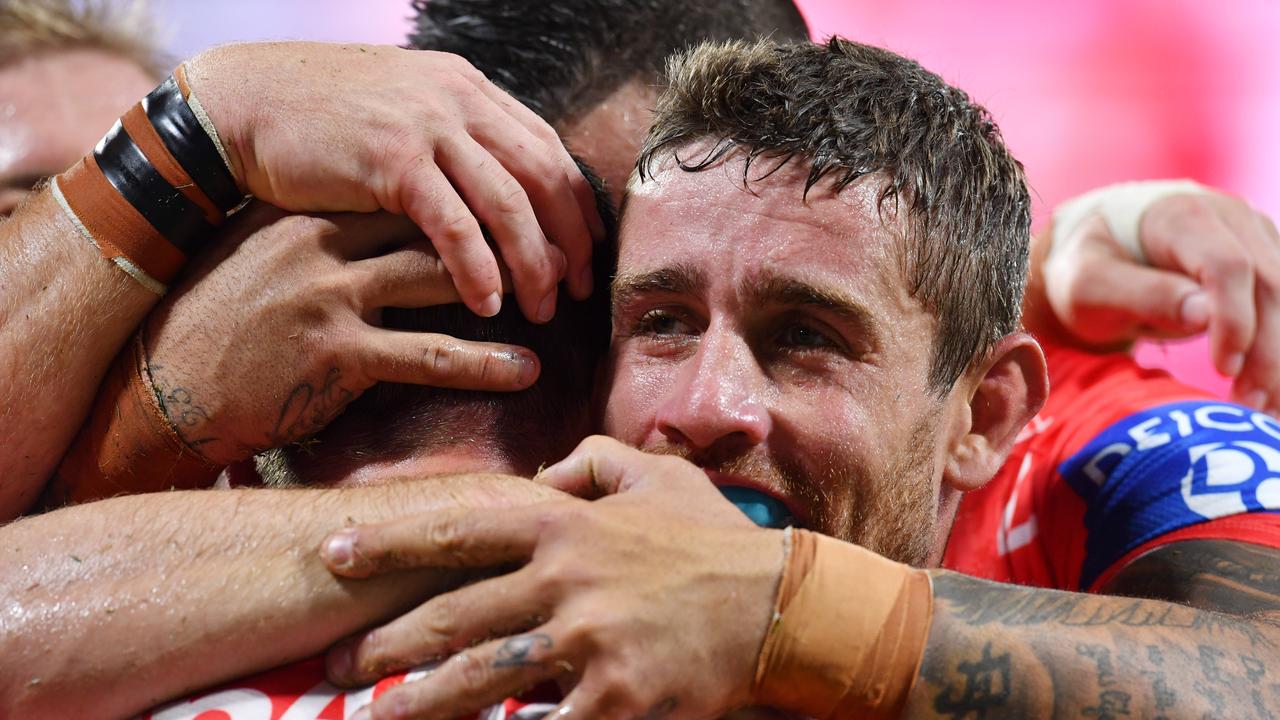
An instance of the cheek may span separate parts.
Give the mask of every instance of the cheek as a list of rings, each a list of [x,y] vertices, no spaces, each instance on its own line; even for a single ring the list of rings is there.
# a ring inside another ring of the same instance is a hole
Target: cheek
[[[636,358],[623,351],[614,359],[611,385],[607,390],[602,430],[606,434],[630,445],[643,447],[649,428],[654,428],[657,409],[661,401],[663,388],[671,386],[670,367],[663,368],[661,364]]]

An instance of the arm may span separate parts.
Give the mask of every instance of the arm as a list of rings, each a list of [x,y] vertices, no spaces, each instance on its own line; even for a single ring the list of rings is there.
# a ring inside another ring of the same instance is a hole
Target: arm
[[[222,47],[200,55],[154,92],[148,106],[136,105],[107,136],[110,141],[54,181],[70,209],[94,241],[82,236],[49,193],[41,193],[0,229],[0,327],[6,347],[0,389],[0,435],[11,439],[0,452],[0,521],[28,510],[80,422],[108,363],[167,284],[244,192],[291,211],[386,211],[406,215],[430,237],[461,298],[475,311],[492,316],[502,303],[497,252],[507,261],[519,306],[532,319],[545,322],[554,310],[557,282],[563,276],[576,298],[589,295],[591,236],[603,234],[590,188],[550,126],[505,94],[459,57],[394,48],[303,43],[265,43]],[[146,113],[163,108],[184,122],[157,121]],[[131,271],[152,290],[136,287],[112,262]],[[491,250],[481,233],[480,222],[491,230],[498,250]]]
[[[0,449],[0,521],[17,516],[29,508],[87,412],[97,386],[113,356],[159,298],[105,260],[79,232],[46,189],[36,193],[11,218],[0,224],[0,357]]]
[[[351,668],[344,681],[368,680],[395,658],[432,656],[468,648],[424,680],[397,687],[373,702],[373,718],[393,717],[392,704],[401,702],[426,717],[474,708],[542,679],[565,676],[577,683],[563,705],[563,717],[712,717],[748,702],[768,704],[811,717],[997,718],[1058,717],[1272,717],[1280,708],[1271,675],[1280,664],[1280,631],[1261,611],[1280,612],[1280,551],[1228,544],[1180,558],[1164,596],[1193,599],[1198,608],[1165,601],[1081,594],[997,584],[953,573],[910,568],[848,543],[801,532],[792,537],[747,525],[696,468],[674,458],[655,458],[596,437],[542,475],[544,481],[574,492],[616,493],[590,503],[574,499],[513,510],[499,518],[454,510],[341,533],[355,544],[357,564],[334,568],[347,576],[367,576],[379,569],[533,559],[518,572],[437,597],[409,615],[331,651],[331,668]],[[1154,565],[1189,543],[1175,543],[1144,557],[1113,579],[1111,592],[1142,585]]]
[[[29,517],[0,528],[0,715],[7,718],[122,717],[200,687],[315,654],[340,637],[459,581],[456,572],[428,570],[392,575],[368,584],[335,579],[322,565],[315,551],[325,534],[352,522],[386,519],[406,512],[458,505],[493,507],[547,498],[550,492],[518,478],[481,477],[417,481],[345,490],[303,490],[189,491],[116,498]]]
[[[1280,359],[1280,321],[1275,308],[1280,289],[1280,237],[1273,222],[1240,199],[1190,183],[1167,184],[1159,181],[1111,186],[1074,199],[1056,209],[1051,223],[1038,232],[1032,243],[1028,284],[1024,299],[1024,322],[1027,329],[1046,341],[1100,351],[1122,350],[1143,337],[1185,337],[1208,332],[1214,366],[1223,374],[1236,377],[1232,395],[1235,400],[1263,410],[1280,407],[1280,387],[1272,370]]]
[[[1266,718],[1280,714],[1280,628],[1273,620],[1280,615],[1280,551],[1224,541],[1187,541],[1164,546],[1138,559],[1118,574],[1100,596],[1003,585],[949,572],[934,572],[935,614],[921,670],[904,718],[1138,717],[1193,718],[1209,717]],[[1115,597],[1111,594],[1129,594],[1182,601]]]

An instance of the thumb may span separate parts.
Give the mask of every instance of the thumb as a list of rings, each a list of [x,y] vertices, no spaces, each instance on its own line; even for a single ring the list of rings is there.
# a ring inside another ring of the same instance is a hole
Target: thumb
[[[611,438],[603,436],[592,436],[583,440],[573,452],[563,460],[539,472],[533,481],[579,497],[591,499],[627,491],[635,485],[634,477],[640,474],[630,472],[647,458],[644,454]]]
[[[1171,335],[1189,335],[1203,332],[1208,326],[1210,306],[1208,297],[1195,281],[1180,273],[1155,269],[1101,254],[1085,260],[1078,259],[1067,277],[1054,276],[1052,267],[1046,268],[1046,295],[1060,321],[1074,335],[1087,342],[1110,343],[1134,341],[1146,330]]]

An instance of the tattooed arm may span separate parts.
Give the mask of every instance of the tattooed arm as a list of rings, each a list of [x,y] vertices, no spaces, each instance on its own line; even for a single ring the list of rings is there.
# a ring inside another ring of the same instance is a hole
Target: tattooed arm
[[[943,571],[934,573],[935,613],[923,665],[904,718],[991,718],[1269,718],[1280,715],[1280,582],[1280,550],[1234,542],[1194,540],[1168,544],[1133,561],[1111,580],[1101,596],[1005,585]]]

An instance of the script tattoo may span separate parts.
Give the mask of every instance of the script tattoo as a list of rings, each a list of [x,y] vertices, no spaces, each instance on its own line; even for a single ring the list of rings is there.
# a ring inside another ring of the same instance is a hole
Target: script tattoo
[[[323,381],[317,386],[309,382],[300,383],[290,393],[282,407],[274,428],[268,437],[268,446],[277,447],[301,440],[319,431],[347,405],[354,399],[356,394],[340,385],[341,370],[335,367],[329,369]]]
[[[549,635],[541,633],[532,633],[509,638],[498,648],[492,667],[497,668],[519,667],[542,664],[542,661],[529,657],[537,650],[549,650],[553,645],[553,641]]]
[[[969,718],[980,720],[987,717],[987,710],[1002,706],[1008,701],[1011,690],[1010,684],[1011,662],[1009,653],[992,656],[992,644],[988,641],[983,647],[981,657],[976,660],[965,660],[958,663],[955,669],[964,677],[961,688],[951,683],[934,698],[933,706],[935,711],[956,720],[965,720]]]
[[[1055,625],[1065,627],[1094,627],[1161,628],[1203,632],[1209,635],[1242,636],[1253,645],[1271,644],[1256,627],[1233,616],[1214,612],[1205,612],[1169,603],[1137,599],[1117,602],[1117,598],[1028,588],[1012,588],[956,574],[948,574],[935,578],[935,597],[948,601],[956,619],[971,626],[998,625],[1008,627]]]
[[[207,434],[203,426],[210,421],[210,414],[202,403],[198,402],[190,388],[179,386],[170,386],[161,379],[164,372],[164,366],[155,365],[147,367],[147,372],[150,376],[151,387],[159,406],[163,411],[171,426],[186,446],[197,453],[200,446],[217,439],[213,436]]]

